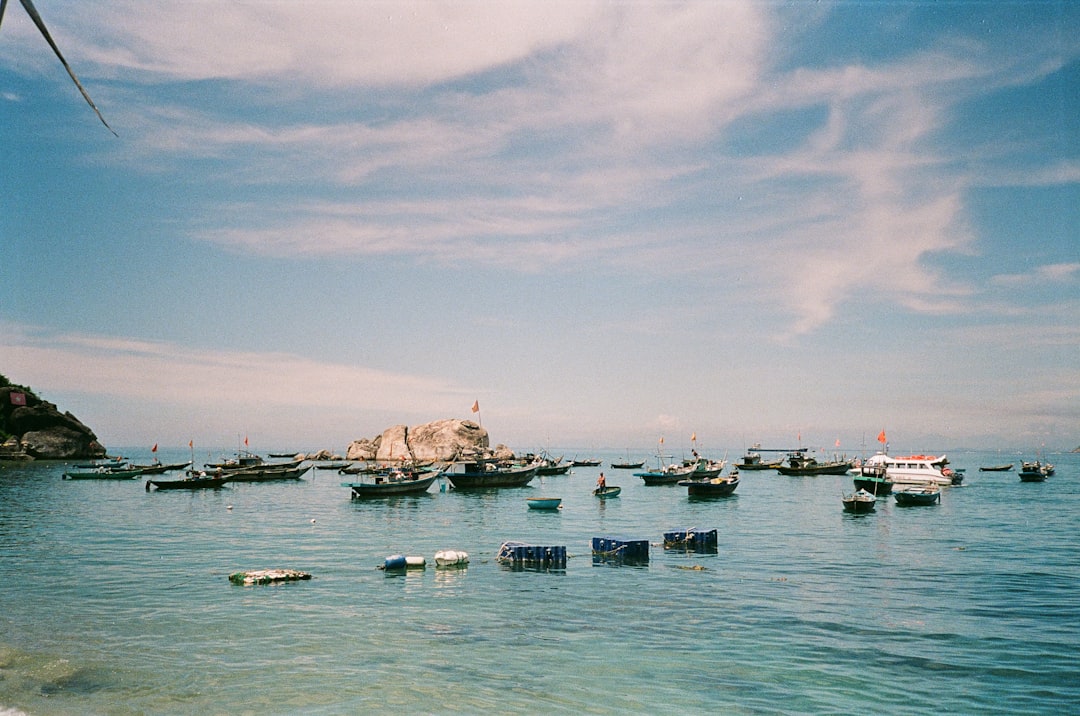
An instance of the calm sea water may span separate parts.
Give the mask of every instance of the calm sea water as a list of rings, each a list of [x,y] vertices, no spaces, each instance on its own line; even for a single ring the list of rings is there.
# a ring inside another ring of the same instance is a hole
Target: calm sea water
[[[887,499],[869,516],[845,515],[839,498],[852,484],[846,477],[783,477],[773,472],[746,473],[734,497],[692,502],[681,487],[651,487],[608,464],[627,454],[600,450],[609,483],[623,486],[621,498],[600,502],[590,494],[600,468],[582,468],[517,489],[472,493],[451,491],[372,502],[353,501],[336,472],[310,470],[300,482],[245,484],[195,493],[145,492],[141,481],[64,481],[60,462],[0,466],[0,714],[230,714],[475,713],[810,714],[1075,713],[1080,707],[1080,455],[1052,455],[1058,474],[1042,484],[1022,484],[1014,473],[980,473],[976,468],[1020,457],[973,453],[949,455],[954,467],[967,468],[965,487],[948,490],[937,507],[900,508]],[[498,546],[505,540],[567,546],[571,557],[564,571],[512,571],[494,562]],[[377,569],[390,553],[432,556],[443,548],[464,549],[473,557],[467,570],[426,570],[392,577]],[[594,565],[589,550],[593,536],[623,536],[652,542],[648,566]],[[662,550],[663,531],[688,527],[720,530],[718,554],[696,555]],[[272,567],[310,570],[314,580],[277,586],[238,587],[226,579],[231,572]],[[565,508],[552,514],[527,510],[525,497],[562,496]],[[161,454],[164,462],[188,458],[184,451]]]

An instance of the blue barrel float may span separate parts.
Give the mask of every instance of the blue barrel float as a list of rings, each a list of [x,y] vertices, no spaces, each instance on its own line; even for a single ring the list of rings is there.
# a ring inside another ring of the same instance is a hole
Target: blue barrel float
[[[399,554],[386,557],[383,567],[385,571],[389,572],[400,571],[404,571],[407,567],[406,556]]]
[[[718,533],[716,529],[706,530],[695,528],[687,528],[685,529],[674,529],[664,532],[664,548],[670,550],[682,550],[700,553],[716,553],[718,549]]]
[[[649,544],[648,540],[619,537],[592,537],[592,554],[594,563],[640,564],[649,562]]]
[[[566,546],[553,546],[533,545],[517,542],[504,542],[500,547],[496,559],[499,563],[517,568],[554,569],[561,570],[566,568]]]

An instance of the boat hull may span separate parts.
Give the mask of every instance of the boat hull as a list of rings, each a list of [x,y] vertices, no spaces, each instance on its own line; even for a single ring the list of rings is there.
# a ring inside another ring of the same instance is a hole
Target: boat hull
[[[615,486],[608,486],[603,488],[597,488],[593,490],[593,494],[600,499],[607,499],[617,497],[621,494],[621,487]]]
[[[526,485],[536,476],[536,468],[496,470],[489,470],[450,472],[444,474],[455,489],[476,489],[514,487],[521,487]]]
[[[236,471],[224,474],[228,482],[259,482],[293,480],[299,480],[309,467],[300,467],[281,469],[266,467]]]
[[[891,480],[885,478],[866,476],[854,477],[853,483],[856,489],[861,489],[873,495],[888,495],[892,493],[894,484]]]
[[[425,493],[440,475],[436,474],[425,477],[396,481],[380,482],[362,482],[342,483],[342,486],[351,487],[353,499],[366,499],[397,495]]]
[[[635,473],[634,476],[641,478],[646,486],[669,485],[677,484],[678,482],[687,478],[687,473],[683,472],[644,472],[640,473]]]
[[[227,481],[227,477],[207,477],[189,478],[173,480],[146,480],[146,490],[149,491],[153,487],[159,490],[182,490],[205,489],[216,489],[222,487]]]
[[[536,510],[556,510],[561,506],[562,498],[553,498],[533,497],[527,499],[528,508]]]
[[[814,465],[798,466],[798,467],[779,465],[774,468],[782,475],[793,476],[834,475],[845,475],[853,466],[852,461],[845,461],[841,462],[819,463]]]
[[[940,490],[910,489],[897,491],[892,494],[898,505],[903,506],[923,506],[937,504],[940,500]]]
[[[723,497],[731,495],[735,490],[739,484],[739,480],[721,480],[717,481],[709,480],[682,480],[678,484],[687,488],[689,497]]]
[[[135,479],[147,473],[141,469],[125,470],[75,472],[67,472],[62,475],[63,479],[72,480],[116,480]]]

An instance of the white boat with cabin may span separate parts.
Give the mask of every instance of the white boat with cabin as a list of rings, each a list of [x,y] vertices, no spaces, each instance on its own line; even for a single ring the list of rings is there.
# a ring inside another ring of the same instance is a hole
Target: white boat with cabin
[[[893,456],[880,452],[863,462],[859,473],[865,477],[886,477],[898,488],[909,486],[947,486],[958,484],[958,474],[947,467],[948,461],[945,455],[939,457],[925,455]]]

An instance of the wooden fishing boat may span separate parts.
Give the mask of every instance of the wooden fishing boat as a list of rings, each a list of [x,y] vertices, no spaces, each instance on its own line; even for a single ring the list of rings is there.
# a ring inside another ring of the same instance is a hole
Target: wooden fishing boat
[[[782,475],[795,476],[830,475],[843,475],[853,468],[854,460],[840,459],[823,462],[819,462],[815,458],[804,453],[794,453],[788,456],[788,465],[778,465],[774,468]]]
[[[481,460],[455,463],[443,473],[455,489],[476,489],[487,488],[520,487],[527,485],[536,475],[537,469],[535,465],[529,465],[521,467],[503,467],[495,461]]]
[[[123,470],[119,469],[105,468],[101,468],[93,470],[70,472],[63,473],[62,478],[69,480],[112,480],[135,479],[145,474],[141,468]]]
[[[746,453],[739,462],[734,465],[740,470],[765,470],[774,469],[783,464],[783,458],[772,460],[764,460],[761,454],[761,449],[760,444],[754,444]],[[769,452],[777,452],[774,450],[769,450]]]
[[[1021,468],[1019,472],[1019,477],[1022,482],[1040,482],[1045,481],[1047,477],[1053,474],[1054,470],[1053,466],[1044,464],[1037,460],[1033,462],[1022,462]]]
[[[842,502],[844,511],[859,514],[874,511],[876,503],[876,499],[875,495],[863,489],[859,489],[851,495],[842,495]]]
[[[602,487],[599,487],[593,490],[593,494],[600,499],[605,499],[618,497],[621,492],[621,487],[617,486],[610,485]]]
[[[905,506],[911,506],[932,505],[940,501],[941,488],[935,484],[921,487],[916,486],[912,487],[907,487],[893,493],[895,499],[898,505]]]
[[[621,462],[611,462],[611,468],[616,469],[641,469],[644,465],[644,461],[630,462],[632,461],[625,461]]]
[[[1005,472],[1012,471],[1014,467],[1013,462],[1008,464],[990,466],[981,466],[979,469],[980,472]]]
[[[600,466],[602,460],[598,459],[575,459],[571,461],[572,466],[577,467],[595,467]]]
[[[875,496],[891,494],[894,484],[892,480],[888,475],[887,468],[882,465],[867,465],[863,464],[853,479],[855,490],[864,490]]]
[[[687,487],[689,497],[725,497],[731,495],[739,484],[738,472],[734,472],[726,476],[717,476],[703,479],[683,480],[677,483],[680,486]]]
[[[529,497],[527,500],[528,508],[536,510],[556,510],[560,508],[562,499],[557,497]]]
[[[549,463],[544,463],[536,465],[536,475],[547,476],[564,475],[570,472],[571,467],[571,463],[557,463],[553,464]]]
[[[715,461],[702,458],[697,458],[681,465],[669,464],[657,469],[633,474],[642,479],[645,485],[653,485],[676,484],[685,480],[704,480],[719,476],[726,464],[725,460]]]
[[[216,489],[224,486],[228,480],[227,476],[219,474],[209,475],[201,474],[173,480],[146,480],[145,489],[150,492],[152,486],[159,490],[182,490],[205,489]]]
[[[143,474],[161,474],[168,472],[182,470],[187,468],[193,464],[190,461],[181,463],[160,463],[158,462],[147,465],[141,465],[133,464],[130,468],[143,470]]]
[[[304,473],[308,471],[310,466],[288,464],[281,466],[269,463],[265,463],[260,466],[232,471],[224,471],[224,475],[229,482],[259,482],[293,480],[299,480]]]
[[[354,482],[342,482],[341,486],[351,488],[353,498],[365,499],[399,495],[424,493],[442,475],[441,471],[398,469],[392,469]]]
[[[232,470],[243,469],[258,466],[265,462],[261,456],[247,451],[238,451],[235,457],[223,459],[219,462],[215,463],[207,463],[203,466],[208,470]]]

